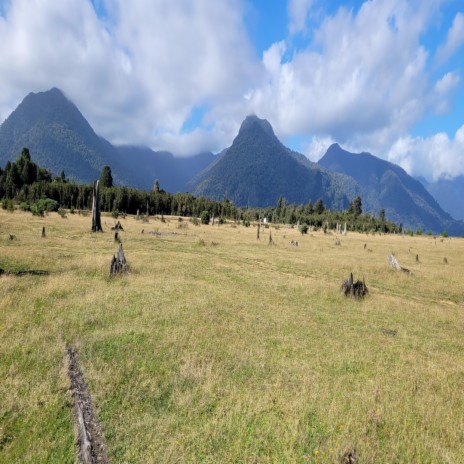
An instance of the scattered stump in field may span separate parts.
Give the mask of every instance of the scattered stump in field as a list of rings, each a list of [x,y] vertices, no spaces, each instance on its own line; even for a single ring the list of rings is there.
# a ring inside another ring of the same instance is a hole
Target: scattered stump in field
[[[388,259],[390,266],[395,268],[398,270],[403,272],[407,274],[410,274],[410,270],[401,266],[397,260],[394,256],[392,252],[389,256],[388,254]]]
[[[348,450],[344,452],[340,459],[340,464],[356,464],[358,461],[357,452],[356,454],[356,449],[351,449],[353,450]]]
[[[354,282],[353,275],[354,274],[350,273],[350,277],[343,282],[341,288],[341,290],[347,298],[348,296],[359,299],[364,297],[368,292],[368,290],[364,280],[365,279]]]
[[[46,235],[45,226],[43,226],[41,236],[42,238],[46,238]]]
[[[144,234],[144,229],[142,229],[141,234]]]
[[[124,230],[119,220],[111,229],[111,230],[120,231],[120,230],[122,231]]]
[[[120,240],[119,236],[118,231],[115,231],[114,237],[114,241],[117,243],[120,243]]]
[[[274,243],[272,237],[272,233],[270,228],[269,239],[269,240],[268,244],[270,245]]]
[[[449,264],[448,263],[447,257],[444,257],[443,259],[443,263],[445,264]]]
[[[93,190],[92,213],[92,232],[102,232],[99,201],[99,179],[94,183]]]
[[[12,234],[9,234],[8,236],[8,240],[12,241],[16,239],[16,236]]]
[[[258,223],[257,228],[257,238],[259,241],[260,237],[260,223]]]
[[[382,328],[381,331],[383,334],[391,336],[395,336],[397,335],[397,331],[392,329],[390,329]]]
[[[68,358],[68,373],[71,383],[70,387],[74,401],[74,417],[78,435],[77,439],[78,455],[78,460],[80,464],[107,464],[109,463],[101,427],[93,407],[90,395],[87,388],[83,375],[78,365],[76,352],[72,348],[68,348],[67,352]]]
[[[416,253],[416,263],[419,263],[420,262],[419,257],[418,253],[417,255]]]
[[[127,272],[128,271],[128,267],[121,243],[120,242],[119,247],[117,253],[113,257],[110,266],[110,275],[113,275]]]
[[[341,246],[341,242],[339,238],[337,237],[335,240],[335,245],[337,246]]]

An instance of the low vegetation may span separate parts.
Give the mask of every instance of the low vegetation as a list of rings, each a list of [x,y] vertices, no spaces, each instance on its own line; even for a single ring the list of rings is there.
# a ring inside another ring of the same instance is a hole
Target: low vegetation
[[[350,459],[360,463],[460,463],[464,454],[463,404],[464,296],[463,292],[464,240],[455,238],[347,233],[336,235],[333,229],[301,232],[296,228],[272,226],[257,240],[256,222],[245,228],[240,221],[192,225],[180,230],[178,217],[159,216],[137,221],[135,215],[118,216],[123,229],[119,233],[130,272],[110,278],[109,263],[116,250],[112,228],[116,221],[108,212],[101,216],[103,233],[92,233],[90,215],[45,212],[43,218],[18,209],[0,211],[0,291],[0,463],[75,463],[77,459],[66,351],[71,346],[79,356],[79,363],[105,436],[108,457],[112,463],[144,463],[183,462],[340,463]],[[364,299],[345,298],[339,287],[350,273],[364,280],[370,291]],[[391,269],[387,257],[392,252],[410,274]],[[49,274],[7,273],[11,271],[45,270]],[[273,247],[267,243],[272,231]],[[46,237],[40,235],[45,225]]]

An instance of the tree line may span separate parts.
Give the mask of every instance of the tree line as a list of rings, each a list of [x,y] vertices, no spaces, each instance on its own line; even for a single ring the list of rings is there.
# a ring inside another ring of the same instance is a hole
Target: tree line
[[[124,186],[114,186],[110,166],[103,166],[100,177],[100,211],[110,212],[116,215],[122,213],[156,215],[174,215],[188,217],[199,217],[206,212],[208,216],[226,220],[242,221],[246,226],[254,221],[265,220],[272,223],[282,223],[301,226],[302,232],[306,227],[334,229],[337,224],[347,224],[347,230],[368,232],[372,231],[391,232],[402,232],[402,227],[387,220],[385,216],[385,210],[380,210],[378,216],[362,212],[362,198],[356,197],[345,211],[328,210],[321,199],[301,205],[290,204],[282,197],[278,199],[276,206],[264,208],[237,207],[226,197],[221,201],[216,201],[186,193],[171,194],[160,188],[159,182],[155,180],[153,189],[149,192]],[[80,184],[67,179],[64,171],[58,176],[53,176],[49,170],[40,167],[33,162],[28,148],[24,148],[15,162],[8,161],[4,169],[0,169],[0,198],[5,206],[5,201],[14,201],[22,205],[24,209],[46,199],[52,200],[57,207],[73,210],[84,210],[91,209],[93,189],[92,184]]]

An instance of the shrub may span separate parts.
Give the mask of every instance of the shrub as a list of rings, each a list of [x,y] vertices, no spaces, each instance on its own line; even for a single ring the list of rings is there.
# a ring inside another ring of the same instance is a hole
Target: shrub
[[[120,214],[118,210],[116,209],[115,211],[114,209],[111,213],[111,214],[114,219],[118,219],[118,218]]]
[[[194,225],[198,226],[200,223],[199,219],[196,217],[192,217],[191,219],[190,217],[190,222]]]
[[[444,230],[442,234],[443,237],[446,238],[448,237],[448,234],[446,230]]]
[[[19,206],[22,211],[31,211],[31,207],[28,202],[22,202]]]
[[[209,212],[205,210],[205,211],[202,212],[200,216],[201,223],[205,225],[208,225],[210,220],[210,216]]]
[[[52,199],[44,198],[45,199],[40,199],[35,202],[31,207],[31,211],[33,215],[42,216],[46,213],[51,212],[57,212],[59,208],[58,202]]]
[[[250,221],[248,220],[243,220],[243,225],[246,227],[250,227]]]
[[[307,234],[309,229],[309,228],[308,224],[302,224],[300,227],[301,234],[304,235],[302,234]]]

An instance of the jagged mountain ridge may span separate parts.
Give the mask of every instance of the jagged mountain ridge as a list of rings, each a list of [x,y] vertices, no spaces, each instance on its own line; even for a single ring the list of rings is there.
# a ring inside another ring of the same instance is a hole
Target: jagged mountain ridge
[[[298,154],[294,153],[282,144],[275,135],[270,123],[253,115],[246,118],[243,122],[238,133],[231,146],[222,152],[221,157],[190,182],[195,194],[221,200],[225,195],[240,206],[274,206],[280,196],[285,197],[289,203],[306,203],[321,198],[327,206],[335,208],[345,208],[350,201],[330,173]]]
[[[378,212],[381,208],[385,208],[386,216],[392,221],[403,224],[406,228],[429,230],[439,232],[444,230],[462,233],[464,224],[454,220],[449,214],[445,212],[419,181],[410,176],[400,167],[394,164],[376,157],[369,153],[360,153],[354,154],[342,149],[338,144],[333,144],[318,163],[331,171],[347,175],[353,178],[359,186],[365,211]]]

